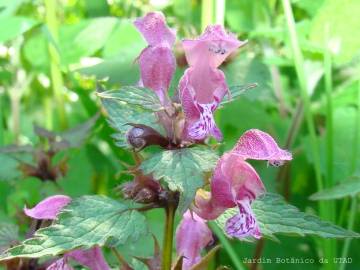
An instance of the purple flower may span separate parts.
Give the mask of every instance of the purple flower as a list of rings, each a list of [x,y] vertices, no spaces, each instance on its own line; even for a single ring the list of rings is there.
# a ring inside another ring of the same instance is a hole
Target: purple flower
[[[175,31],[167,27],[164,15],[160,12],[149,12],[146,16],[137,19],[134,23],[137,28],[142,34],[149,45],[141,53],[138,59],[140,67],[141,78],[140,85],[147,87],[155,91],[163,105],[169,104],[169,99],[167,93],[170,83],[176,67],[176,61],[171,49],[175,41]]]
[[[66,205],[70,203],[71,199],[70,197],[63,195],[54,195],[56,196],[51,196],[45,199],[39,203],[34,207],[30,209],[29,209],[25,207],[24,210],[25,214],[30,217],[36,219],[47,219],[51,220],[55,219],[58,214]]]
[[[103,257],[101,249],[97,246],[96,246],[86,250],[79,249],[67,253],[61,258],[57,260],[47,267],[47,270],[71,270],[73,269],[69,263],[68,264],[69,259],[73,259],[82,265],[87,267],[92,270],[109,270],[110,268]],[[25,214],[35,219],[43,219],[54,220],[63,208],[71,202],[71,198],[67,196],[63,195],[54,195],[56,196],[51,196],[38,203],[36,206],[31,209],[24,208]]]
[[[278,166],[282,165],[284,161],[292,159],[292,155],[287,151],[280,148],[272,137],[268,134],[260,130],[256,129],[251,129],[246,132],[242,135],[232,151],[244,159],[268,160],[269,164],[274,166]]]
[[[237,207],[238,212],[227,220],[225,227],[227,234],[231,237],[235,237],[240,239],[248,237],[261,238],[261,233],[250,203],[265,192],[265,188],[260,178],[254,168],[244,159],[251,159],[268,160],[270,164],[274,164],[281,165],[283,161],[292,159],[291,154],[278,146],[272,137],[268,134],[259,130],[254,129],[245,132],[231,152],[226,153],[220,158],[214,171],[211,183],[211,193],[202,191],[197,193],[193,210],[201,217],[208,220],[217,218],[221,214],[227,209]]]
[[[223,27],[218,24],[213,26],[208,26],[205,31],[199,38],[192,40],[186,40],[182,41],[185,52],[187,61],[190,66],[185,72],[179,83],[179,95],[186,118],[184,133],[184,138],[195,140],[202,140],[211,135],[218,140],[222,140],[222,136],[221,132],[216,125],[213,117],[213,113],[216,109],[226,93],[228,92],[228,87],[226,83],[224,74],[221,70],[217,69],[228,56],[239,47],[245,44],[245,42],[240,42],[232,33],[226,33]]]
[[[191,269],[191,266],[197,263],[201,260],[201,250],[207,246],[213,239],[212,234],[205,221],[194,213],[191,213],[188,209],[188,211],[184,213],[181,223],[178,226],[176,233],[176,247],[178,256],[183,256],[183,270]]]

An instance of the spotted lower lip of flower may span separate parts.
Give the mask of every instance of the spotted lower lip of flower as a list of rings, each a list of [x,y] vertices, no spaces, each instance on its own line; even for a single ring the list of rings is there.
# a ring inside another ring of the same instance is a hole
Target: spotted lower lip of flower
[[[233,237],[241,239],[249,237],[253,237],[258,239],[261,238],[261,233],[255,216],[251,208],[251,202],[247,199],[243,199],[245,200],[238,201],[237,204],[239,211],[237,214],[228,219],[225,225],[225,230],[227,234],[231,237]]]
[[[185,270],[191,269],[191,265],[192,266],[197,263],[201,260],[201,251],[213,240],[212,233],[208,227],[205,220],[201,218],[194,213],[192,213],[188,210],[183,216],[183,218],[177,229],[176,234],[176,244],[177,254],[184,257],[183,260],[183,265],[182,269]]]
[[[203,140],[209,135],[213,136],[216,140],[221,141],[222,139],[222,134],[215,122],[213,114],[223,97],[227,92],[228,90],[223,73],[219,70],[208,70],[208,73],[204,73],[203,75],[197,74],[195,69],[189,68],[180,80],[179,87],[180,98],[185,117],[185,122],[184,137],[193,140]],[[205,77],[209,81],[204,81]],[[200,82],[201,79],[204,82]]]
[[[139,84],[142,86],[147,87],[156,92],[162,104],[166,105],[170,103],[167,93],[170,83],[176,67],[176,61],[171,49],[176,39],[175,32],[167,26],[164,15],[160,12],[150,12],[143,17],[136,20],[134,24],[141,33],[147,42],[149,46],[142,51],[138,59],[140,67],[141,79]]]
[[[292,160],[292,155],[288,151],[281,149],[273,138],[268,134],[260,130],[256,129],[252,129],[247,131],[242,135],[232,151],[233,152],[245,159],[268,160],[269,165],[278,166],[283,165],[284,161]]]

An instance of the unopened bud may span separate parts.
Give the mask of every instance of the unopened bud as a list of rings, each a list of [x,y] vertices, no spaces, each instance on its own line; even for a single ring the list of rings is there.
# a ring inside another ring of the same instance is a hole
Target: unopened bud
[[[169,145],[169,140],[160,134],[159,132],[152,128],[148,126],[140,124],[129,124],[133,126],[127,133],[126,135],[128,143],[136,149],[140,150],[150,145],[158,145],[162,147],[165,147]]]
[[[161,192],[161,187],[159,183],[148,176],[139,175],[134,178],[133,181],[125,183],[120,186],[120,189],[123,194],[124,198],[133,200],[138,203],[142,203],[146,204],[158,201],[159,197],[159,193]]]

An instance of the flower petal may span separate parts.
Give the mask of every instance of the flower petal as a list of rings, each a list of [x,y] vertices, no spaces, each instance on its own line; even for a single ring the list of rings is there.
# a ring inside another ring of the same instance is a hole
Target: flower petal
[[[195,202],[193,206],[192,205],[192,210],[200,217],[206,220],[211,220],[215,219],[220,215],[228,208],[218,204],[212,199],[211,194],[211,193],[201,189],[199,189],[196,194],[195,198]]]
[[[176,242],[177,254],[180,256],[184,256],[183,263],[183,270],[190,269],[192,265],[193,265],[200,261],[201,257],[201,250],[207,246],[213,239],[212,234],[205,221],[194,213],[192,213],[188,210],[183,216],[183,218],[177,229],[176,236]]]
[[[239,200],[246,199],[252,200],[265,192],[265,188],[259,176],[252,166],[237,155],[231,152],[223,155],[219,161],[214,171],[214,174],[211,183],[211,192],[213,201],[217,205],[228,208],[236,206],[236,202]]]
[[[48,270],[73,270],[73,269],[68,263],[66,258],[62,258],[58,260],[57,260],[45,269]]]
[[[155,91],[159,98],[162,104],[165,104],[167,100],[167,91],[169,87],[172,77],[175,71],[176,65],[176,61],[174,56],[170,48],[166,46],[149,46],[143,50],[139,58],[140,71],[141,75],[141,82],[144,86],[149,88]]]
[[[246,42],[239,41],[236,36],[231,33],[227,33],[224,28],[220,25],[213,25],[207,27],[202,35],[196,39],[190,40],[192,39],[185,40],[184,39],[182,43],[184,48],[187,61],[190,66],[198,66],[202,65],[209,66],[215,68],[221,65],[222,62],[234,51],[239,47],[245,44]]]
[[[51,196],[38,203],[34,208],[29,209],[25,207],[24,211],[26,215],[35,219],[47,219],[51,220],[55,219],[58,214],[66,205],[70,203],[71,199],[70,197],[63,195],[54,195],[56,196]]]
[[[109,270],[110,268],[106,261],[105,260],[100,247],[96,246],[92,248],[87,250],[77,250],[67,253],[65,256],[73,259],[82,265],[87,267],[91,270]]]
[[[169,47],[173,45],[175,41],[176,36],[175,35],[175,31],[167,27],[164,15],[160,12],[149,12],[143,17],[136,20],[134,24],[137,28],[142,34],[150,46],[164,44],[168,45]]]
[[[222,135],[214,120],[213,113],[228,90],[225,80],[224,74],[220,70],[208,69],[207,72],[202,74],[198,73],[196,68],[189,68],[181,79],[179,85],[180,98],[185,116],[186,123],[184,132],[186,137],[195,140],[202,140],[211,135],[219,141],[222,140]],[[202,78],[208,78],[205,80]]]
[[[239,213],[227,220],[225,225],[225,229],[227,233],[230,237],[235,237],[241,239],[251,236],[259,239],[261,236],[260,230],[253,212],[250,205],[250,200],[244,199],[245,200],[237,201],[237,205],[239,209]]]
[[[245,159],[268,160],[270,165],[278,166],[282,165],[283,161],[292,159],[292,155],[287,151],[280,148],[272,137],[268,134],[260,130],[256,129],[252,129],[245,132],[240,138],[236,145],[232,151],[238,155]]]

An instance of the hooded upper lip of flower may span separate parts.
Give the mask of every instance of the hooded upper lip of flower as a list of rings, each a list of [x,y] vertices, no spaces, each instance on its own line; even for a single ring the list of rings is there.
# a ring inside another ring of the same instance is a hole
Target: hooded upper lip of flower
[[[233,34],[226,32],[222,26],[219,25],[207,26],[205,31],[199,38],[191,40],[187,39],[182,42],[184,48],[187,61],[190,66],[185,72],[179,83],[179,96],[182,104],[186,119],[185,130],[185,136],[191,139],[200,140],[205,139],[208,135],[212,135],[218,140],[222,140],[222,135],[220,131],[217,127],[213,118],[213,113],[216,109],[226,93],[228,89],[223,72],[217,69],[228,56],[239,47],[247,43],[239,41]]]
[[[182,269],[186,270],[191,268],[191,266],[197,263],[201,260],[201,250],[207,246],[213,239],[211,230],[208,227],[205,220],[193,213],[192,214],[189,210],[184,213],[182,220],[178,226],[176,233],[176,244],[177,254],[180,256],[184,256],[183,261],[183,265]]]
[[[141,79],[139,84],[155,91],[159,98],[162,104],[167,105],[169,101],[167,93],[170,83],[176,67],[176,61],[171,49],[176,39],[175,31],[167,27],[164,15],[160,12],[150,12],[145,16],[137,19],[134,24],[141,33],[149,45],[141,53],[138,59],[140,67]]]
[[[251,165],[244,160],[249,159],[268,160],[269,164],[281,165],[283,161],[292,159],[291,155],[288,151],[281,149],[270,135],[262,131],[256,129],[252,129],[243,134],[234,148],[229,152],[224,154],[217,163],[211,182],[211,192],[200,191],[195,198],[195,205],[193,209],[199,216],[205,219],[215,219],[227,209],[235,207],[239,207],[239,213],[229,219],[226,224],[226,230],[228,235],[240,238],[251,236],[259,238],[261,234],[254,214],[251,208],[251,202],[265,192],[265,188],[260,178],[257,173]]]
[[[101,249],[97,246],[92,247],[92,248],[85,250],[80,249],[68,252],[60,259],[51,264],[47,269],[59,269],[59,267],[63,267],[60,269],[67,269],[71,270],[72,268],[67,262],[69,258],[71,258],[83,265],[88,267],[92,270],[109,270],[110,268],[106,262],[104,258]],[[55,195],[47,198],[38,203],[35,207],[29,209],[25,207],[24,210],[25,214],[30,217],[36,219],[45,219],[52,220],[56,219],[61,210],[67,205],[71,202],[71,198],[65,195]]]

